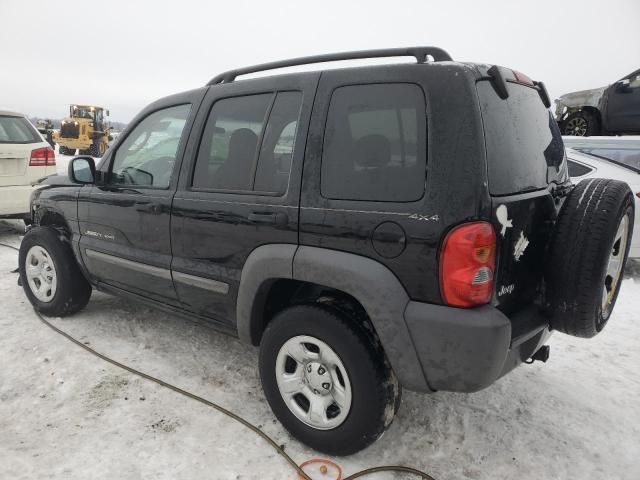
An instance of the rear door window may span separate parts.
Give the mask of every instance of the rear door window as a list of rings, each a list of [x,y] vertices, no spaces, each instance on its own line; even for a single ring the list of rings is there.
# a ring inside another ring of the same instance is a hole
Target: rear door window
[[[246,193],[253,192],[282,195],[286,192],[290,171],[297,126],[302,100],[301,92],[292,91],[286,92],[259,94],[222,99],[216,102],[211,110],[199,149],[192,184],[193,189]]]
[[[478,81],[477,86],[483,120],[488,168],[489,190],[492,195],[506,195],[545,188],[552,181],[563,182],[567,176],[564,146],[559,128],[548,109],[543,104],[537,90],[528,86],[508,82],[509,97],[505,100],[499,97],[489,81]]]
[[[424,195],[426,175],[426,117],[425,96],[418,85],[397,83],[344,86],[336,89],[332,94],[326,125],[321,166],[321,192],[325,198],[345,200],[384,201],[406,202],[419,200]]]
[[[25,118],[12,116],[0,116],[0,143],[5,144],[22,144],[37,143],[42,141],[38,133]]]

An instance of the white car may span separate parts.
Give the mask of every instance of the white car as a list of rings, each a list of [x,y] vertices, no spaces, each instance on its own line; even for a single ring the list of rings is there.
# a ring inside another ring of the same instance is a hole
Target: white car
[[[629,254],[629,258],[640,258],[640,169],[613,162],[607,159],[579,152],[571,148],[567,148],[568,165],[569,173],[574,183],[590,178],[605,178],[623,181],[629,184],[632,191],[635,195],[635,212],[634,229]]]
[[[56,172],[55,152],[36,129],[23,114],[0,110],[0,218],[28,218],[30,197],[35,182],[42,177]]]

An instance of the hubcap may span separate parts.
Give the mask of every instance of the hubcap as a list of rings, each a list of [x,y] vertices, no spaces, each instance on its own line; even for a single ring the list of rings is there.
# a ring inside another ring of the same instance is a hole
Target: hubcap
[[[612,302],[618,284],[622,275],[624,258],[626,253],[628,236],[629,218],[627,214],[622,219],[617,231],[610,256],[608,262],[602,296],[602,304],[603,316],[605,319]]]
[[[54,263],[49,254],[42,246],[34,246],[29,249],[26,256],[25,269],[26,276],[30,289],[36,298],[42,302],[48,303],[52,300],[56,292],[57,286],[57,277]]]
[[[566,133],[570,135],[577,136],[586,136],[587,131],[588,127],[587,121],[583,118],[577,117],[570,120],[567,124]]]
[[[326,343],[312,336],[297,336],[290,339],[282,345],[276,359],[276,374],[277,384],[281,395],[290,411],[302,422],[316,429],[327,430],[335,428],[342,424],[350,411],[352,400],[351,384],[346,370],[339,356]]]

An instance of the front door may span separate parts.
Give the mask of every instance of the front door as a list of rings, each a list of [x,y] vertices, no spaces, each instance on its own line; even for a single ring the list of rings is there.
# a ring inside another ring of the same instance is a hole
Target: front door
[[[249,80],[212,87],[206,97],[194,125],[194,131],[204,132],[198,137],[192,134],[187,150],[192,157],[186,158],[173,204],[171,230],[173,256],[172,271],[178,297],[184,308],[199,315],[227,324],[234,323],[236,301],[242,269],[247,258],[260,245],[277,243],[298,244],[298,208],[303,157],[310,111],[318,75],[312,74],[306,76],[285,76],[273,79]]]
[[[607,92],[607,130],[615,132],[640,132],[640,70],[632,74],[628,77],[610,86]]]
[[[176,295],[171,276],[170,212],[172,199],[176,188],[179,166],[186,141],[189,119],[197,108],[189,98],[184,98],[182,102],[164,107],[141,116],[135,127],[118,143],[115,150],[99,168],[103,181],[92,187],[79,199],[78,210],[81,231],[80,250],[88,271],[97,281],[165,303],[176,303]]]

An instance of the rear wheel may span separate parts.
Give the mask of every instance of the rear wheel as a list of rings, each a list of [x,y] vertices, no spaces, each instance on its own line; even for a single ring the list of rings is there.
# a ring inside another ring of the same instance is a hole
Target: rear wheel
[[[354,319],[316,305],[292,306],[279,313],[270,323],[264,333],[260,348],[260,374],[265,395],[275,415],[293,436],[316,450],[333,455],[350,455],[366,447],[376,440],[391,423],[399,402],[400,388],[382,350],[367,331]]]
[[[564,135],[579,136],[592,136],[600,133],[600,128],[597,116],[593,113],[588,111],[583,110],[570,114],[564,122],[562,132]]]
[[[550,247],[550,260],[547,270],[547,292],[552,315],[551,328],[579,337],[593,337],[603,329],[611,315],[621,284],[624,266],[628,256],[634,220],[634,201],[632,192],[626,183],[607,179],[591,179],[580,182],[570,194],[560,212]]]
[[[61,239],[58,231],[50,227],[36,227],[26,234],[20,246],[19,259],[19,267],[21,282],[26,295],[36,310],[44,314],[54,316],[64,316],[73,314],[85,307],[91,295],[92,289],[80,270],[69,244]]]

